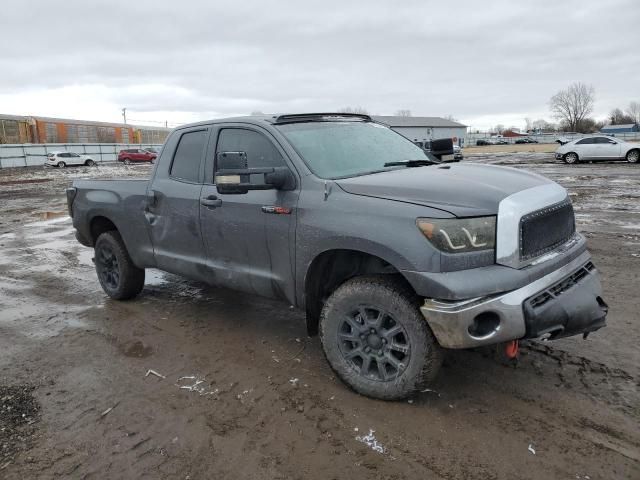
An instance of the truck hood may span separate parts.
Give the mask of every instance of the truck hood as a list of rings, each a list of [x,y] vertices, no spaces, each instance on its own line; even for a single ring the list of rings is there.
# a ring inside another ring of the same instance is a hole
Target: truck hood
[[[506,197],[522,190],[553,182],[539,175],[511,168],[488,165],[460,164],[448,164],[411,168],[406,168],[345,179],[337,180],[337,184],[348,193],[427,206],[445,211],[459,217],[489,215],[497,215],[500,201]]]

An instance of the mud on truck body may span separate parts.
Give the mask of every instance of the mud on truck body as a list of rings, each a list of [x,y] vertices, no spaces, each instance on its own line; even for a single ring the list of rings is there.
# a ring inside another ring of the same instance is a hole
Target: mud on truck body
[[[592,332],[604,326],[607,311],[597,271],[586,248],[585,238],[576,231],[572,205],[565,189],[546,178],[516,169],[474,164],[434,164],[420,147],[365,115],[329,114],[301,114],[231,118],[188,125],[173,130],[160,153],[150,180],[76,180],[66,195],[79,242],[94,249],[97,276],[106,294],[117,300],[131,299],[142,291],[146,268],[155,268],[218,286],[282,300],[305,311],[309,335],[319,334],[326,359],[340,378],[359,393],[384,400],[407,397],[434,378],[440,366],[444,349],[464,349],[540,337],[551,339]]]

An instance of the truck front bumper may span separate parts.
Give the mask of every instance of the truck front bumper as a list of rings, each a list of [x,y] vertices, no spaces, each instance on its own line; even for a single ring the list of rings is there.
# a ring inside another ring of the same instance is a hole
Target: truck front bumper
[[[598,273],[590,258],[586,251],[566,265],[516,290],[483,297],[463,300],[448,300],[426,299],[421,311],[441,346],[447,348],[470,348],[526,338],[548,337],[552,339],[594,331],[604,326],[608,307],[602,299],[602,291]]]

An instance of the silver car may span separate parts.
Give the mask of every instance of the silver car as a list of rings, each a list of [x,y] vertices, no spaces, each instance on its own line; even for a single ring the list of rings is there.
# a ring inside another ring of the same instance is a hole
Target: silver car
[[[580,161],[626,160],[631,163],[638,163],[640,160],[640,143],[635,143],[627,142],[607,136],[601,135],[580,138],[561,145],[555,152],[556,159],[562,160],[568,164],[574,164]]]

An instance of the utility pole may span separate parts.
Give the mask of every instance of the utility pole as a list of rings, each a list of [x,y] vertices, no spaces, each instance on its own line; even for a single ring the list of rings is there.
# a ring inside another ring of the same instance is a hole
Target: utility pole
[[[126,108],[122,108],[122,114],[124,121],[125,126],[127,124],[126,115]]]

